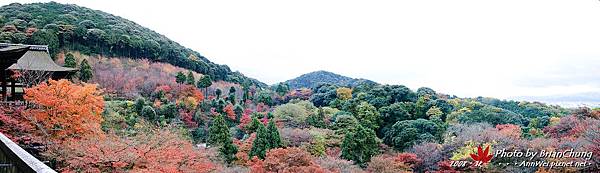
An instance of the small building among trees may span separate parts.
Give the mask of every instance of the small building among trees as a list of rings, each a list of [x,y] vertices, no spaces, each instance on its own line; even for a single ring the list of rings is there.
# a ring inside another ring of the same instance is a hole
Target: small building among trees
[[[22,100],[23,92],[24,87],[29,87],[45,81],[51,78],[56,79],[64,78],[78,69],[64,67],[57,65],[50,56],[48,46],[42,45],[30,45],[16,44],[0,43],[0,71],[0,93],[1,101],[5,103],[8,101],[18,101]]]

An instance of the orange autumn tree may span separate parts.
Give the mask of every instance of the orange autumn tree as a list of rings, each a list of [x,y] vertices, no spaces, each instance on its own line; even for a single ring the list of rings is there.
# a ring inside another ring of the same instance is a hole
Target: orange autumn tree
[[[90,135],[101,135],[100,123],[103,121],[101,116],[104,106],[104,101],[102,96],[96,85],[83,83],[84,84],[74,84],[67,80],[50,80],[46,83],[42,83],[33,87],[25,89],[24,99],[31,103],[30,108],[24,114],[44,135],[56,139],[63,139],[71,137],[82,137]]]

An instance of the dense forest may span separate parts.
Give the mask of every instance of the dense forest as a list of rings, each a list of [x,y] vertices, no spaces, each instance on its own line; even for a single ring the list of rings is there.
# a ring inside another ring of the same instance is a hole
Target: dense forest
[[[365,79],[356,79],[336,74],[331,72],[325,71],[316,71],[304,74],[296,78],[288,80],[282,83],[286,84],[291,88],[295,89],[302,88],[313,88],[317,86],[322,83],[326,83],[335,84],[339,86],[355,87],[361,84],[365,84],[374,85],[378,83]]]
[[[72,5],[52,3],[16,4],[0,7],[0,22],[4,24],[0,42],[36,44],[49,44],[58,64],[83,69],[66,79],[46,81],[25,89],[25,99],[29,105],[19,106],[5,106],[0,109],[0,131],[41,160],[47,161],[52,168],[62,172],[305,172],[446,172],[600,172],[600,110],[585,107],[572,109],[536,102],[502,100],[488,97],[462,98],[423,87],[414,90],[402,85],[379,84],[366,80],[358,80],[328,72],[319,71],[268,87],[220,65],[213,64],[196,52],[182,47],[161,35],[127,20],[106,13]],[[481,166],[455,166],[453,161],[472,161],[478,157],[472,155],[482,146],[491,153],[503,149],[513,151],[537,150],[560,151],[570,149],[592,152],[589,158],[534,158],[549,161],[585,161],[591,165],[583,167],[565,167],[549,169],[545,167],[523,167],[501,163],[522,162],[522,158],[493,158]]]
[[[246,83],[264,86],[262,82],[246,77],[238,72],[232,72],[228,66],[213,63],[196,51],[186,48],[158,33],[123,18],[99,11],[75,5],[68,5],[51,2],[49,3],[39,3],[23,5],[15,3],[0,8],[0,23],[3,27],[0,36],[0,42],[49,45],[51,53],[55,54],[62,50],[75,50],[87,54],[97,54],[107,56],[115,56],[139,59],[148,59],[154,61],[165,62],[211,76],[214,80],[223,80],[238,83]]]

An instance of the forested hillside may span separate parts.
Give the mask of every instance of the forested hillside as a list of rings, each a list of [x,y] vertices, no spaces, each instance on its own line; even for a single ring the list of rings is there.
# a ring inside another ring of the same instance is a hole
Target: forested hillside
[[[344,76],[330,72],[320,70],[322,71],[317,71],[304,74],[298,77],[284,82],[286,84],[291,88],[295,89],[300,88],[312,88],[317,86],[320,84],[325,83],[334,84],[340,86],[347,86],[352,87],[357,86],[361,84],[371,84],[373,85],[377,83],[366,79],[356,79]]]
[[[105,13],[77,6],[54,3],[21,5],[16,4],[0,7],[0,19],[3,24],[2,42],[37,44],[49,44],[53,50],[62,50],[54,56],[57,64],[81,69],[65,79],[42,81],[24,89],[24,105],[0,105],[0,132],[53,168],[62,172],[253,172],[313,173],[346,172],[356,173],[395,172],[600,172],[600,110],[585,107],[569,109],[537,102],[515,101],[483,97],[462,98],[423,87],[413,90],[403,85],[378,84],[368,80],[351,78],[324,71],[318,71],[269,87],[251,85],[250,79],[229,70],[226,66],[213,64],[196,52],[186,49],[158,34],[124,19]],[[552,168],[531,166],[523,167],[510,164],[528,159],[519,157],[491,158],[487,155],[499,150],[516,151],[564,151],[571,149],[583,153],[587,157],[549,158],[535,158],[531,161],[586,162],[586,166]],[[457,162],[474,164],[457,166]]]
[[[246,77],[240,73],[231,71],[228,66],[213,63],[199,53],[184,47],[160,34],[126,19],[100,11],[74,5],[51,2],[47,3],[37,3],[24,5],[16,3],[0,7],[0,24],[2,28],[0,35],[0,42],[49,45],[51,53],[55,54],[62,50],[70,50],[79,51],[85,54],[99,54],[112,57],[127,57],[139,59],[143,58],[155,61],[165,62],[211,76],[212,80],[222,80],[240,83],[249,83],[264,86],[264,84],[256,80]]]

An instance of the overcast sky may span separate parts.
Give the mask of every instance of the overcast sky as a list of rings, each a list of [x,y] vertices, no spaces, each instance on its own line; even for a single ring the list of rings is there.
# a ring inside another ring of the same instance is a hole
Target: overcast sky
[[[173,0],[163,1],[87,0],[79,1],[57,0],[62,3],[72,3],[118,15],[161,33],[185,46],[197,51],[216,63],[224,64],[249,76],[270,84],[284,81],[315,70],[326,70],[356,78],[365,78],[388,84],[402,84],[412,88],[427,86],[441,92],[463,96],[490,96],[504,98],[515,96],[536,96],[590,92],[600,92],[600,2],[596,0],[456,0],[385,1],[319,0],[287,1],[280,0],[266,1],[230,0],[208,1],[183,1]],[[15,1],[1,0],[0,4],[4,5]],[[40,1],[19,1],[23,3]]]

